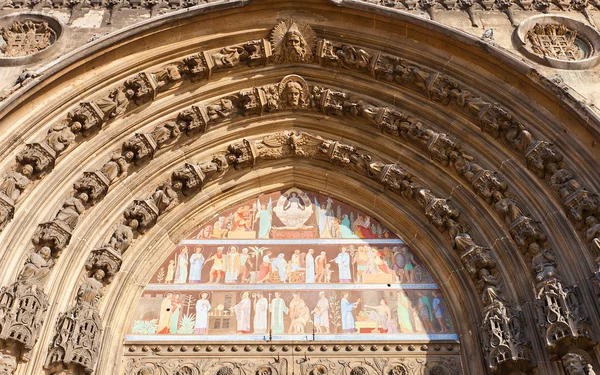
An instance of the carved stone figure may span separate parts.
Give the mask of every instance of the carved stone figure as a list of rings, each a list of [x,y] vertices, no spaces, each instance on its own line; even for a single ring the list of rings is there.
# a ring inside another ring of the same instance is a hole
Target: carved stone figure
[[[146,200],[136,200],[124,211],[124,216],[128,223],[127,225],[141,233],[144,233],[155,224],[160,212],[151,198]]]
[[[129,160],[125,157],[118,154],[113,154],[110,161],[106,163],[101,167],[100,171],[104,174],[111,184],[119,177],[125,175],[128,167]]]
[[[39,224],[32,238],[33,243],[42,247],[46,246],[50,248],[54,257],[58,257],[61,251],[66,247],[70,240],[71,236],[71,229],[67,224],[55,219],[55,221]]]
[[[133,241],[134,235],[132,229],[128,225],[119,224],[115,230],[107,245],[123,254],[127,250]]]
[[[586,240],[591,243],[592,249],[596,255],[600,255],[600,225],[595,217],[590,215],[586,219],[586,224],[588,228],[586,232]]]
[[[156,90],[160,91],[170,84],[181,80],[182,78],[181,73],[178,66],[174,65],[169,65],[164,67],[160,70],[156,72],[152,73],[152,75],[156,84]]]
[[[551,175],[550,180],[552,186],[562,199],[565,200],[573,193],[582,188],[582,187],[575,178],[574,174],[570,171],[563,168],[559,168],[559,166],[553,163],[548,165],[547,171]]]
[[[196,132],[205,133],[209,119],[204,107],[193,106],[189,109],[187,109],[180,112],[177,117],[177,123],[181,124],[183,128],[185,128],[187,134],[191,134]]]
[[[591,364],[588,363],[584,355],[578,353],[570,352],[562,357],[562,363],[567,375],[595,375],[595,372],[592,368]]]
[[[462,262],[469,273],[474,276],[484,267],[489,268],[495,267],[495,263],[491,255],[491,249],[476,244],[468,233],[461,233],[454,238],[455,248],[459,250]]]
[[[447,219],[457,219],[459,215],[459,211],[451,206],[448,199],[439,198],[434,196],[428,189],[421,189],[418,193],[418,199],[425,210],[425,214],[430,221],[440,230],[447,230]]]
[[[110,185],[110,182],[105,175],[99,171],[93,172],[84,172],[83,176],[76,181],[73,188],[77,191],[77,196],[81,196],[81,194],[85,194],[89,199],[90,203],[94,203],[103,198],[106,194]]]
[[[25,190],[30,181],[28,177],[27,173],[31,174],[31,169],[32,168],[28,167],[20,173],[15,171],[8,174],[0,184],[0,192],[10,199],[14,204],[20,196],[21,192]]]
[[[77,303],[80,304],[88,305],[92,307],[97,307],[100,300],[104,294],[104,286],[102,282],[105,276],[105,272],[102,270],[97,270],[92,277],[86,279],[79,287],[77,294]]]
[[[563,159],[562,155],[557,152],[550,143],[543,141],[535,141],[527,148],[525,152],[527,164],[527,167],[533,171],[538,177],[543,178],[546,174],[546,168],[551,164],[557,164]]]
[[[535,273],[536,271],[536,281],[540,282],[555,277],[557,273],[556,268],[556,263],[553,253],[552,255],[548,249],[541,249],[537,243],[533,243],[529,245],[529,251],[532,257],[532,268]]]
[[[73,197],[69,198],[64,202],[62,207],[57,214],[55,220],[60,221],[69,226],[69,228],[74,229],[77,223],[79,216],[85,212],[85,205],[88,201],[89,197],[86,193],[80,193],[77,197]]]
[[[499,287],[499,282],[497,278],[486,268],[479,269],[479,281],[477,282],[477,286],[481,291],[482,295],[481,299],[484,305],[486,306],[490,305],[499,301],[503,303],[502,295],[502,291]]]
[[[159,149],[170,141],[177,139],[181,133],[180,125],[173,121],[168,121],[156,127],[150,134]]]
[[[67,124],[61,124],[53,126],[45,138],[45,142],[58,154],[62,153],[68,146],[74,142],[75,138],[74,131],[79,131],[82,126],[78,123],[74,123],[70,126]]]
[[[107,120],[111,118],[117,117],[125,113],[129,104],[129,100],[124,92],[117,88],[115,88],[109,91],[108,95],[99,99],[95,100],[95,103],[100,109],[104,115],[104,119]]]
[[[16,359],[12,356],[7,354],[1,354],[0,357],[0,375],[13,375],[17,367],[17,363]]]
[[[508,198],[503,198],[498,200],[495,206],[496,211],[502,216],[509,227],[511,235],[515,241],[522,249],[526,249],[532,243],[537,242],[541,243],[546,240],[546,236],[539,228],[536,222],[524,215],[522,211],[512,199]]]
[[[192,77],[192,81],[196,81],[208,77],[209,71],[204,53],[198,53],[184,58],[183,61]]]
[[[136,133],[135,135],[123,143],[123,154],[127,160],[133,160],[137,163],[143,162],[154,157],[154,154],[157,148],[156,142],[151,134],[141,133]]]
[[[126,80],[124,84],[126,90],[125,93],[129,101],[132,100],[138,105],[143,105],[155,99],[157,84],[149,73],[142,72],[135,76]]]
[[[242,61],[248,59],[249,55],[247,51],[241,46],[229,46],[231,47],[226,47],[212,54],[211,56],[217,68],[218,69],[231,68],[236,66]]]
[[[67,114],[67,118],[70,123],[70,129],[75,133],[81,131],[85,137],[86,136],[102,127],[106,119],[105,113],[102,110],[95,102],[84,101]]]
[[[152,195],[152,199],[155,205],[158,209],[161,214],[167,210],[178,202],[178,198],[177,194],[173,189],[170,183],[163,183],[156,189]]]
[[[30,254],[19,276],[19,280],[30,282],[35,284],[42,285],[54,264],[54,261],[51,257],[51,250],[47,247],[43,247],[37,251]]]
[[[0,49],[3,55],[7,57],[16,57],[32,55],[50,46],[56,39],[56,32],[45,22],[40,22],[32,20],[14,21],[11,27],[0,27],[0,33],[4,42]]]
[[[227,99],[221,99],[218,101],[210,104],[205,107],[208,118],[212,122],[218,123],[230,117],[234,112],[235,108],[231,100]]]
[[[25,149],[19,153],[16,157],[17,162],[24,168],[30,169],[38,175],[42,175],[54,167],[56,156],[56,152],[44,142],[38,143],[27,144]]]
[[[276,63],[283,63],[312,62],[314,58],[313,51],[315,45],[316,35],[310,26],[306,24],[292,20],[280,22],[273,30],[271,34],[271,41],[273,45],[273,58]]]
[[[308,85],[304,79],[297,75],[289,75],[284,77],[279,84],[279,97],[281,101],[281,107],[284,108],[296,109],[308,106],[308,94],[309,90]]]

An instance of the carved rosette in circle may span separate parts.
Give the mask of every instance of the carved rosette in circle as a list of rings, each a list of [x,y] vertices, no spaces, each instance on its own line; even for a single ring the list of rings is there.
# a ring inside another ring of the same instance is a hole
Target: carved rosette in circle
[[[398,365],[395,365],[389,370],[388,375],[407,375],[409,374],[408,370],[405,365],[400,364],[396,364]]]
[[[57,38],[57,34],[55,30],[51,28],[47,22],[29,19],[26,19],[21,21],[17,20],[13,21],[11,25],[0,27],[0,36],[3,42],[0,48],[0,57],[22,57],[32,55],[47,48],[55,42]]]
[[[274,372],[272,367],[268,366],[261,366],[257,369],[256,374],[257,375],[276,375]]]
[[[309,375],[323,375],[327,373],[327,367],[323,365],[316,365],[310,370]]]

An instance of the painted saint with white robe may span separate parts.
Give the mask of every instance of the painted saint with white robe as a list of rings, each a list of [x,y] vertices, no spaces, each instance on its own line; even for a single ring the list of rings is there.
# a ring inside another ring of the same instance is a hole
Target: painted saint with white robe
[[[250,318],[251,312],[251,302],[249,296],[249,292],[243,292],[241,298],[240,302],[233,307],[235,312],[237,323],[237,333],[244,333],[242,334],[250,333],[250,326],[251,322]]]
[[[184,284],[187,282],[188,270],[188,247],[183,247],[177,257],[177,264],[175,273],[175,277],[174,284]]]
[[[305,282],[308,283],[314,283],[315,281],[315,262],[313,254],[314,254],[314,249],[309,249],[305,259],[306,268],[305,273]]]
[[[255,295],[254,310],[254,322],[253,320],[254,333],[259,334],[267,334],[267,316],[269,307],[268,300],[264,297],[262,293],[258,293]]]
[[[189,282],[193,284],[198,284],[201,280],[201,276],[202,268],[204,264],[205,260],[203,253],[202,255],[203,247],[195,247],[195,253],[191,256],[189,260],[190,264]]]
[[[196,303],[196,317],[194,329],[194,334],[205,335],[208,333],[208,322],[209,320],[208,313],[211,309],[211,305],[208,299],[209,294],[205,292],[200,294],[200,297]]]
[[[226,264],[225,283],[236,283],[239,275],[240,269],[240,255],[236,246],[231,246],[226,256]]]
[[[348,299],[350,294],[345,292],[340,304],[342,320],[342,328],[344,333],[356,333],[354,314],[353,316],[353,310],[357,307],[360,302],[360,297],[355,303],[350,303]]]
[[[255,220],[259,222],[258,238],[268,238],[272,227],[272,215],[273,213],[272,200],[270,197],[268,205],[261,204],[260,200],[257,200],[257,207],[261,207]]]
[[[351,271],[350,267],[351,263],[349,254],[346,247],[341,247],[341,253],[338,254],[334,261],[338,264],[339,272],[339,278],[341,283],[351,283]]]
[[[289,310],[281,296],[280,292],[275,292],[275,298],[271,302],[269,309],[271,313],[271,334],[284,334],[284,314],[288,314]]]
[[[326,203],[319,204],[315,196],[315,202],[317,223],[319,231],[320,238],[332,238],[331,217],[333,216],[332,207],[332,201],[329,196]]]
[[[282,283],[286,281],[286,277],[285,272],[286,272],[287,262],[285,259],[285,254],[281,253],[278,257],[273,260],[271,264],[273,273],[274,272],[278,272],[280,279]]]

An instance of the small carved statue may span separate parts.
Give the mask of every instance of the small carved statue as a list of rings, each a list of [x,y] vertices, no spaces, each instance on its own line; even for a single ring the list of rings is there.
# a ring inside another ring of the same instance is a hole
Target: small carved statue
[[[109,241],[108,246],[118,251],[122,254],[126,251],[132,242],[134,238],[134,234],[133,233],[132,228],[126,225],[120,224],[115,230],[110,240]]]
[[[586,218],[586,224],[588,228],[586,232],[586,239],[591,242],[592,248],[596,255],[600,255],[600,225],[597,219],[591,215]]]
[[[580,190],[582,187],[576,179],[574,175],[571,171],[561,168],[555,163],[550,163],[547,168],[547,172],[551,175],[550,181],[554,189],[564,201],[569,195],[570,195],[578,190]]]
[[[210,104],[205,107],[208,116],[211,121],[217,121],[225,119],[231,115],[234,110],[234,106],[231,100],[227,99],[221,99],[216,103]]]
[[[62,152],[71,144],[75,141],[75,133],[81,130],[81,124],[77,122],[70,123],[72,124],[63,123],[55,126],[50,130],[45,139],[46,143],[58,154]]]
[[[9,198],[14,202],[16,202],[22,192],[26,188],[29,183],[29,178],[25,175],[23,173],[24,172],[31,171],[31,167],[29,165],[28,168],[22,168],[27,170],[22,172],[22,173],[16,172],[12,172],[8,174],[0,184],[0,193],[2,193]]]
[[[177,202],[177,194],[170,184],[168,182],[160,185],[155,191],[152,195],[152,198],[155,204],[158,208],[161,213],[167,210],[171,206]]]
[[[482,291],[482,300],[483,304],[487,306],[492,304],[497,301],[502,301],[501,294],[502,292],[499,288],[499,282],[497,278],[493,275],[486,269],[484,268],[479,271],[479,280],[477,283],[478,288]]]
[[[583,355],[575,353],[568,353],[562,357],[562,362],[567,375],[595,375],[595,372],[590,364],[589,365]]]
[[[78,218],[85,210],[85,205],[88,201],[89,197],[86,193],[80,193],[77,197],[73,197],[69,198],[64,202],[62,207],[56,216],[56,220],[60,221],[68,225],[72,229],[74,229],[77,223]]]
[[[126,172],[128,165],[127,159],[119,154],[114,154],[111,156],[111,160],[103,165],[100,170],[107,178],[110,182],[110,183],[114,182],[117,178]]]
[[[214,61],[216,66],[220,69],[227,68],[231,68],[236,66],[242,61],[246,60],[249,56],[248,52],[242,47],[238,46],[233,46],[229,47],[226,47],[213,54],[212,57]]]
[[[77,299],[78,303],[88,305],[93,307],[97,307],[97,305],[104,294],[104,286],[102,282],[105,276],[105,272],[100,269],[94,273],[93,277],[87,278],[80,286],[77,293]]]
[[[20,274],[19,279],[36,284],[42,284],[43,282],[50,272],[50,270],[54,264],[54,260],[51,257],[51,249],[48,247],[43,247],[37,251],[30,254]]]
[[[15,358],[13,356],[5,354],[1,354],[0,357],[0,375],[13,375],[17,367],[17,363]]]
[[[113,118],[122,115],[126,110],[129,104],[129,100],[124,92],[117,88],[113,88],[106,97],[101,98],[94,101],[96,105],[100,108],[104,115],[104,119]]]
[[[557,274],[556,266],[556,262],[554,257],[548,249],[541,249],[537,243],[533,243],[529,245],[529,251],[532,257],[531,263],[533,271],[536,272],[536,281],[541,282],[550,279],[554,278]]]

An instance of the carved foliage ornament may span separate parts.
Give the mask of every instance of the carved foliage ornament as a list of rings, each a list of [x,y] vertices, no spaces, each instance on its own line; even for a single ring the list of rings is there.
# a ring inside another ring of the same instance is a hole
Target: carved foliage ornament
[[[18,57],[32,55],[50,46],[56,39],[56,32],[45,22],[29,20],[22,21],[14,21],[11,27],[0,27],[0,34],[4,42],[0,47],[0,57]]]

